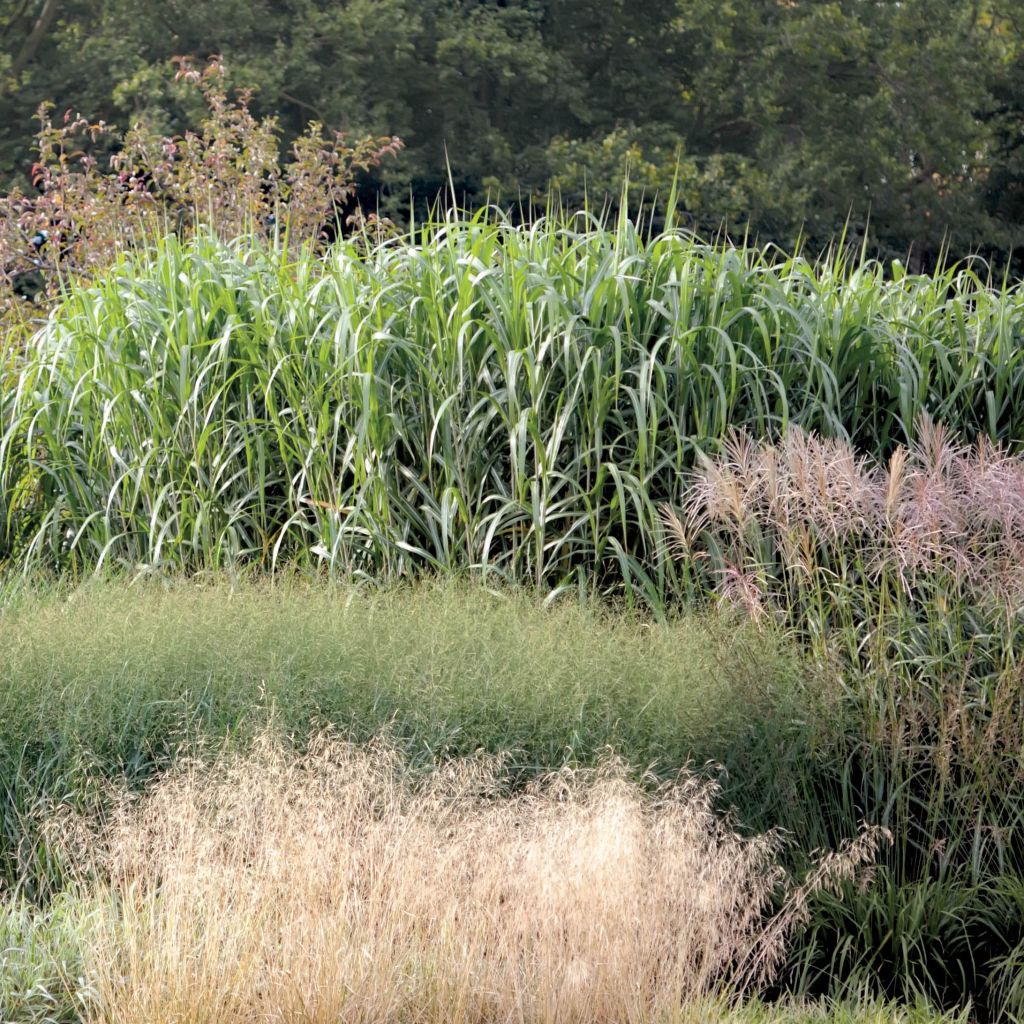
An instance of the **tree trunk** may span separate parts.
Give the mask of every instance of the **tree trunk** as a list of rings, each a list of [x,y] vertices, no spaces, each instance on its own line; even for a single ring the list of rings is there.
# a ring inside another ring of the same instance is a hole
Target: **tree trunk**
[[[60,4],[60,0],[45,0],[42,9],[36,22],[13,62],[11,69],[12,77],[17,78],[33,59],[44,39],[58,11]]]

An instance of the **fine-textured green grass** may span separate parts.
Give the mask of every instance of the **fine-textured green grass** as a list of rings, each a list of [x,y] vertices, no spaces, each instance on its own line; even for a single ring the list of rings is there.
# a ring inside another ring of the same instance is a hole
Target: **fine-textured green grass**
[[[528,595],[470,587],[421,586],[385,592],[327,588],[292,579],[272,585],[94,585],[61,593],[21,592],[0,613],[0,658],[6,678],[0,692],[0,752],[7,763],[28,756],[55,776],[77,772],[84,763],[140,777],[161,766],[179,744],[252,734],[272,716],[277,727],[300,736],[329,725],[362,740],[386,727],[414,760],[430,765],[438,758],[477,751],[509,752],[512,765],[525,771],[594,760],[609,745],[635,765],[671,773],[690,761],[720,760],[755,800],[786,800],[779,774],[760,775],[747,751],[768,743],[795,762],[808,710],[800,661],[784,644],[732,619],[693,615],[661,625],[564,602],[546,609]]]
[[[44,910],[17,899],[0,899],[0,1020],[7,1024],[78,1024],[89,998],[81,980],[83,928],[86,909],[73,898],[60,897]]]
[[[1016,440],[1024,435],[1024,289],[994,286],[964,266],[925,277],[837,257],[816,263],[766,250],[702,243],[675,231],[647,241],[626,220],[607,228],[580,217],[518,229],[485,215],[426,226],[409,238],[370,250],[340,244],[325,258],[289,257],[259,242],[167,241],[72,294],[28,348],[11,358],[0,388],[0,512],[9,562],[83,572],[97,565],[198,570],[251,561],[267,566],[296,561],[378,578],[478,567],[518,582],[614,591],[658,605],[678,589],[672,561],[665,558],[657,506],[678,497],[680,472],[735,427],[765,436],[795,423],[881,453],[909,437],[922,410],[964,434]]]

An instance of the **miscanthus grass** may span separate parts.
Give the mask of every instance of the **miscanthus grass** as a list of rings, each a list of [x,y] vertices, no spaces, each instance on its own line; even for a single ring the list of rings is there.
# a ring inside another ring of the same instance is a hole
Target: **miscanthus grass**
[[[838,255],[815,262],[766,249],[702,242],[676,230],[648,239],[625,219],[610,228],[580,216],[519,228],[486,213],[420,226],[402,241],[336,245],[326,257],[289,255],[263,242],[168,241],[117,266],[90,288],[74,289],[27,348],[4,359],[0,448],[1,557],[12,566],[82,573],[107,565],[143,572],[302,562],[342,575],[393,578],[426,572],[475,571],[552,588],[615,592],[657,606],[679,591],[678,571],[666,553],[658,506],[677,497],[679,474],[739,428],[758,436],[779,435],[793,425],[843,439],[879,456],[910,440],[922,410],[970,436],[1009,440],[1024,436],[1024,292],[962,265],[928,277]]]

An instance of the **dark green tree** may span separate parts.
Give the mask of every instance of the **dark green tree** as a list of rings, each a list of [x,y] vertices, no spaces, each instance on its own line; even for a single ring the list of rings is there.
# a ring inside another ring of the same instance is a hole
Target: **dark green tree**
[[[1002,259],[1024,235],[1024,17],[1011,0],[596,0],[166,0],[0,0],[0,180],[23,180],[30,164],[34,109],[44,99],[122,124],[144,117],[162,131],[178,130],[196,115],[186,94],[174,86],[170,57],[223,54],[237,84],[256,87],[255,111],[279,118],[286,142],[314,119],[333,129],[400,135],[406,151],[365,188],[395,213],[413,196],[424,204],[454,184],[459,202],[540,197],[554,184],[569,203],[617,197],[627,167],[635,195],[665,195],[675,179],[684,216],[705,232],[725,225],[791,246],[799,236],[813,249],[844,233],[881,254],[928,266],[947,248],[958,257],[976,251]]]

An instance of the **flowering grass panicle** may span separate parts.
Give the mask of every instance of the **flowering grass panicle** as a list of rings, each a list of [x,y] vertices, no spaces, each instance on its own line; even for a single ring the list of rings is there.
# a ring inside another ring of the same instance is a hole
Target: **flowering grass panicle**
[[[544,777],[516,796],[499,796],[501,759],[483,756],[449,763],[414,783],[392,748],[382,741],[363,748],[322,737],[299,759],[266,734],[248,755],[177,767],[140,799],[124,801],[101,829],[67,829],[80,873],[78,895],[92,910],[81,950],[93,1024],[169,1023],[244,1024],[259,1019],[310,1024],[333,1021],[568,1022],[674,1021],[709,998],[752,992],[777,970],[806,892],[777,916],[771,903],[786,885],[778,835],[742,837],[714,810],[716,787],[689,774],[652,788],[630,780],[623,765],[609,758],[597,770],[564,770]],[[850,871],[871,858],[880,836],[868,831],[838,858]],[[817,888],[835,875],[831,862],[810,883]]]

